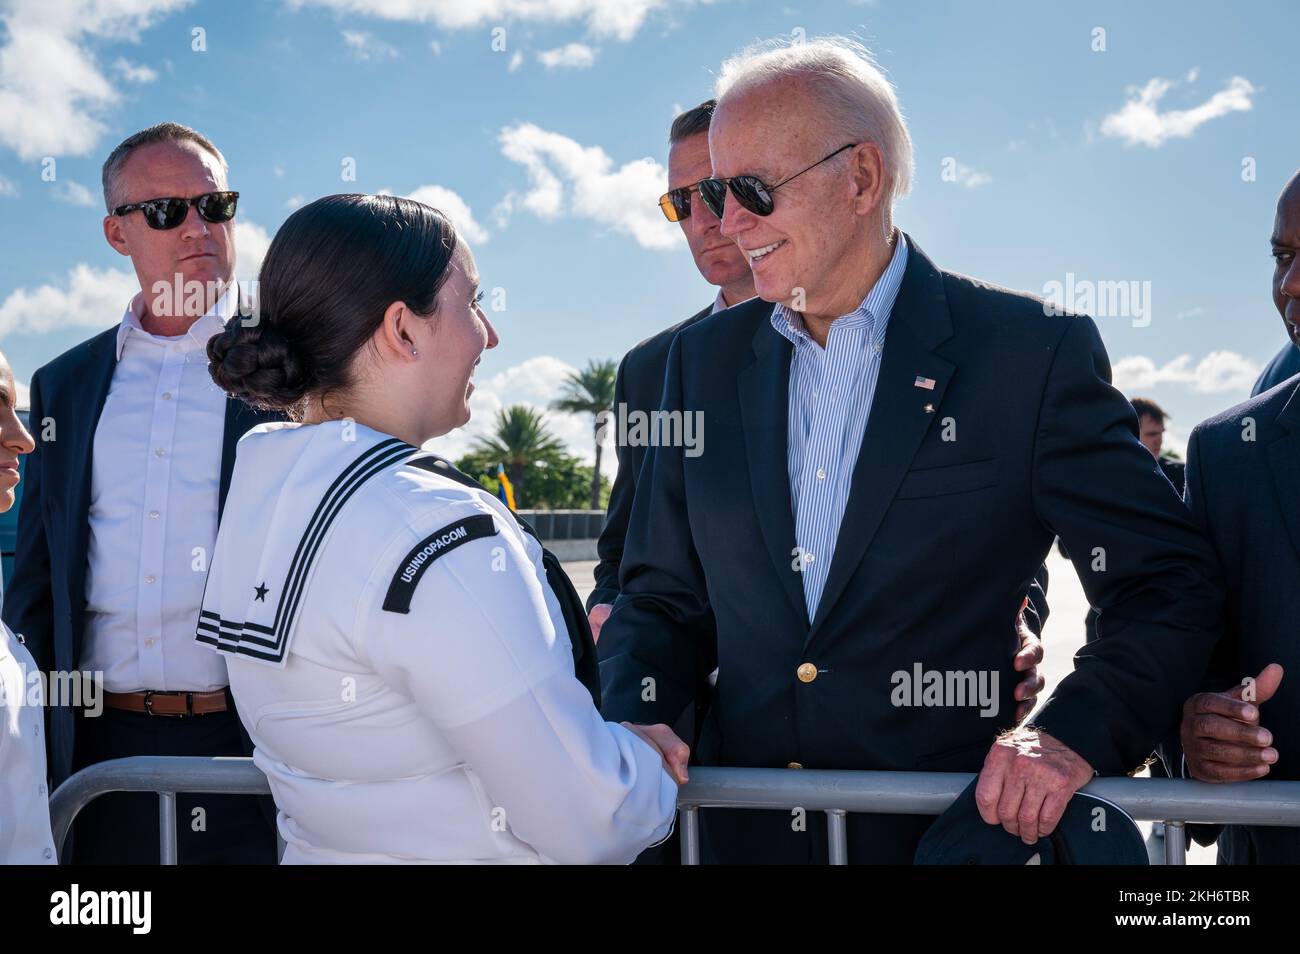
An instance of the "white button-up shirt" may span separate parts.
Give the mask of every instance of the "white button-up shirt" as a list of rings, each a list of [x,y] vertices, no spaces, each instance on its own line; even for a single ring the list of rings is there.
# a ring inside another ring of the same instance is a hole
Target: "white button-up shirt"
[[[228,681],[224,660],[194,644],[193,633],[216,534],[226,398],[209,377],[205,347],[234,312],[238,294],[232,289],[183,336],[160,337],[143,330],[144,297],[138,294],[128,306],[117,336],[117,360],[106,401],[94,435],[86,580],[87,614],[81,670],[104,672],[104,689],[116,692],[145,690],[204,691],[225,687]]]
[[[789,376],[788,431],[788,473],[802,581],[809,621],[814,620],[828,576],[877,384],[888,324],[907,264],[907,242],[898,231],[891,261],[856,310],[833,320],[824,349],[807,332],[802,315],[778,303],[770,316],[774,329],[794,345]]]
[[[31,656],[8,627],[0,622],[0,864],[56,864],[49,811],[44,743],[42,735],[43,715],[41,688],[34,680],[37,669]]]

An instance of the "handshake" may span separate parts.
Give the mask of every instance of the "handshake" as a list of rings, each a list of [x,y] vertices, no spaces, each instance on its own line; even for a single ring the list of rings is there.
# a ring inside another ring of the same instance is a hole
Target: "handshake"
[[[679,786],[688,782],[688,764],[690,753],[689,746],[676,735],[672,728],[664,724],[642,725],[623,721],[621,725],[632,732],[656,750],[661,756],[665,769]]]

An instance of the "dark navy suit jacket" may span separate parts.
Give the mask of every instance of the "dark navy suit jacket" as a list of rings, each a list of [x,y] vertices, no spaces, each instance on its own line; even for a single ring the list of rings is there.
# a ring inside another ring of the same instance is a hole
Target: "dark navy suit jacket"
[[[1106,352],[1091,319],[1046,313],[1042,301],[940,270],[913,244],[888,333],[878,384],[817,617],[809,622],[797,565],[787,469],[787,412],[791,345],[770,324],[772,305],[756,298],[682,330],[672,342],[665,378],[663,409],[704,413],[703,454],[688,458],[680,447],[650,447],[641,473],[621,565],[621,592],[599,642],[605,718],[670,725],[690,701],[697,642],[713,640],[720,673],[697,753],[705,765],[976,772],[996,734],[1014,722],[1014,618],[1057,533],[1066,541],[1092,605],[1103,608],[1103,637],[1079,652],[1075,667],[1035,721],[1107,774],[1136,768],[1178,719],[1183,699],[1200,684],[1217,634],[1223,587],[1210,547],[1138,438],[1136,414],[1112,386]],[[824,818],[810,811],[804,828],[789,813],[727,810],[703,812],[704,851],[714,861],[825,861]],[[899,705],[897,676],[919,665],[923,671],[997,676],[997,715],[985,718],[977,705]],[[853,815],[848,824],[850,861],[908,863],[930,818]],[[805,662],[816,668],[811,682],[796,675]]]
[[[645,457],[645,448],[639,445],[631,446],[615,443],[618,467],[607,510],[607,518],[597,545],[599,561],[594,571],[595,587],[587,599],[588,612],[598,603],[613,603],[619,592],[618,574],[639,473]],[[659,407],[669,348],[677,333],[712,314],[711,304],[694,315],[644,340],[629,351],[620,364],[616,380],[614,410],[625,408],[629,411],[653,411]]]
[[[1279,757],[1266,779],[1300,780],[1300,640],[1296,637],[1300,615],[1300,385],[1291,380],[1199,424],[1189,439],[1185,496],[1194,518],[1208,536],[1222,566],[1226,582],[1224,635],[1204,687],[1221,692],[1274,662],[1282,665],[1286,673],[1276,696],[1261,706],[1261,724],[1271,731]],[[1228,825],[1219,841],[1221,861],[1287,864],[1300,863],[1300,830]]]
[[[3,607],[3,618],[13,631],[21,633],[40,669],[71,672],[78,668],[83,649],[86,563],[88,547],[93,438],[105,402],[116,361],[117,325],[61,354],[34,374],[30,384],[31,425],[36,447],[27,460],[13,572]],[[258,411],[229,396],[227,400],[219,490],[219,512],[224,505],[234,463],[236,441],[251,428],[264,421],[283,420],[281,415]],[[69,706],[54,706],[48,711],[47,753],[52,782],[56,786],[72,773],[75,713]],[[42,439],[46,419],[54,422],[52,440]]]

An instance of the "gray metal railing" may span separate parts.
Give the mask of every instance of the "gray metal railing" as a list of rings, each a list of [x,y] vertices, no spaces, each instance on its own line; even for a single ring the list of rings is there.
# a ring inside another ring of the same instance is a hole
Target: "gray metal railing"
[[[61,859],[66,837],[77,814],[94,798],[110,792],[155,792],[159,795],[160,823],[160,862],[164,865],[177,865],[176,793],[268,795],[270,790],[266,777],[249,758],[138,756],[106,761],[89,766],[66,779],[50,796],[51,818],[55,847]]]
[[[847,863],[845,815],[849,812],[937,815],[949,807],[976,776],[971,773],[951,773],[710,768],[691,767],[691,782],[680,790],[678,802],[683,864],[699,864],[699,833],[698,812],[699,808],[804,809],[828,814],[828,856],[831,864]],[[1185,823],[1227,823],[1300,827],[1300,781],[1259,781],[1235,785],[1218,785],[1186,780],[1134,778],[1104,778],[1091,783],[1082,790],[1114,802],[1138,821],[1165,821],[1165,864],[1185,864],[1185,844],[1181,834]]]
[[[678,792],[679,824],[683,864],[699,864],[699,808],[801,809],[826,812],[828,820],[828,856],[831,864],[847,864],[846,813],[941,815],[974,778],[974,774],[696,767],[691,768],[691,781]],[[57,788],[50,800],[55,844],[61,855],[66,836],[77,813],[97,796],[114,791],[157,792],[160,800],[161,864],[176,865],[176,793],[269,794],[268,782],[250,758],[135,757],[98,763],[73,775]],[[1185,864],[1185,844],[1181,834],[1186,823],[1221,823],[1300,827],[1300,781],[1256,781],[1248,784],[1220,785],[1173,779],[1105,778],[1092,782],[1083,790],[1114,802],[1139,821],[1165,821],[1165,864]]]

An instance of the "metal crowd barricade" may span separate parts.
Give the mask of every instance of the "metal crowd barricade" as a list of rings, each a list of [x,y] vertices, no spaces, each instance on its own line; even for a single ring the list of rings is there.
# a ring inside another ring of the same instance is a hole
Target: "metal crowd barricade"
[[[270,789],[264,774],[253,763],[251,758],[137,756],[98,763],[79,771],[60,784],[49,799],[55,847],[62,861],[65,840],[75,817],[94,798],[110,792],[156,792],[159,797],[160,823],[160,862],[164,865],[177,865],[177,826],[175,797],[177,793],[269,795]]]
[[[828,858],[831,864],[847,864],[847,813],[940,815],[975,777],[971,774],[867,771],[846,771],[697,767],[691,768],[691,781],[680,790],[678,802],[682,863],[700,864],[699,810],[733,808],[822,811],[828,818]],[[77,813],[97,796],[114,791],[157,792],[160,802],[161,864],[176,865],[176,793],[269,794],[268,782],[250,758],[134,757],[95,764],[68,778],[50,797],[55,846],[61,855],[66,836]],[[1114,802],[1139,821],[1165,821],[1165,864],[1186,864],[1183,830],[1186,823],[1218,823],[1300,827],[1300,781],[1267,781],[1222,785],[1170,779],[1107,778],[1091,782],[1084,790]]]
[[[831,864],[847,864],[846,814],[850,812],[936,815],[942,813],[976,777],[971,773],[951,773],[709,768],[691,767],[691,781],[679,794],[682,864],[699,864],[699,808],[797,809],[826,812],[828,820],[828,858]],[[1234,785],[1216,785],[1186,780],[1131,778],[1105,778],[1090,783],[1083,790],[1116,803],[1138,821],[1165,821],[1165,864],[1186,864],[1185,840],[1181,836],[1186,823],[1221,823],[1300,827],[1300,781],[1260,781]]]

